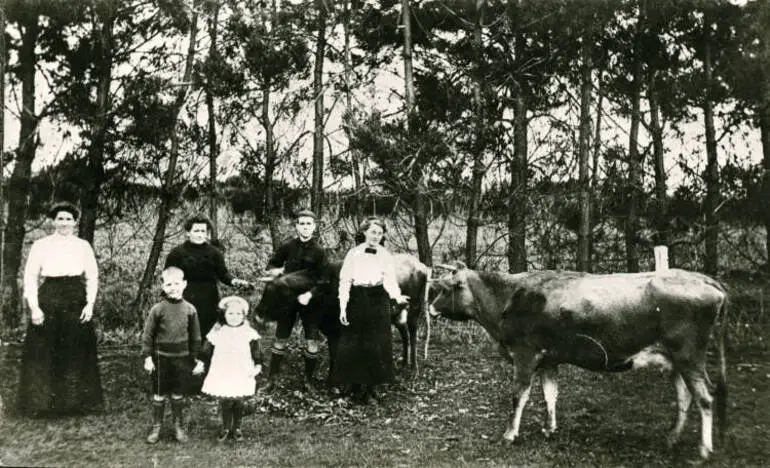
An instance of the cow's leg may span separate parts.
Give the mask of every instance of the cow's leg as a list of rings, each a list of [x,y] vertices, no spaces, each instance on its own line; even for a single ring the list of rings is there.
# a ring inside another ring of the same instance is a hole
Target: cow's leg
[[[701,443],[699,449],[699,454],[702,459],[707,459],[713,451],[712,426],[713,428],[713,414],[712,409],[713,403],[713,399],[707,387],[705,373],[701,365],[700,369],[682,373],[687,386],[699,410],[701,418]]]
[[[676,420],[667,440],[668,446],[671,448],[678,442],[686,422],[689,410],[692,400],[692,396],[681,373],[675,372],[672,379],[676,390],[677,414]]]
[[[513,391],[514,395],[513,402],[515,410],[513,418],[509,426],[503,436],[505,440],[512,442],[519,436],[519,431],[522,414],[528,400],[533,381],[538,375],[534,372],[540,359],[527,350],[513,350],[512,355],[514,356],[515,368],[514,387]]]
[[[401,368],[406,370],[407,366],[409,357],[409,339],[407,329],[405,324],[396,323],[395,325],[399,333],[401,339],[402,345],[402,359]]]
[[[547,424],[543,431],[547,438],[557,430],[556,413],[556,405],[558,394],[558,368],[555,364],[541,367],[539,372],[541,376],[543,394],[546,406],[546,417]]]
[[[418,326],[417,319],[413,320],[409,320],[407,323],[407,331],[409,342],[409,363],[412,373],[416,374],[418,369],[416,348],[417,344],[417,332]]]

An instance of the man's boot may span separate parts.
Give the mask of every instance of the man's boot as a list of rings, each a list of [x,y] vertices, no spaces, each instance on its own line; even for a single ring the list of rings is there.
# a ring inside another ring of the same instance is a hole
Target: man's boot
[[[267,382],[263,388],[267,392],[272,391],[277,385],[277,379],[280,372],[281,365],[283,361],[285,354],[285,350],[278,350],[274,347],[271,352],[271,356],[269,365],[268,376]]]
[[[318,361],[317,353],[311,353],[306,351],[304,359],[304,373],[303,375],[304,379],[303,386],[306,391],[313,391],[315,388],[315,372],[317,367]]]
[[[172,399],[171,403],[173,420],[174,420],[174,432],[175,438],[179,443],[184,443],[189,440],[184,428],[184,407],[186,406],[186,402],[184,398]]]
[[[165,409],[165,399],[163,400],[152,400],[152,427],[150,432],[145,441],[150,444],[156,444],[159,440]]]
[[[233,417],[232,428],[232,438],[236,441],[243,441],[243,436],[240,428],[243,415],[244,404],[243,401],[235,400],[232,404]]]

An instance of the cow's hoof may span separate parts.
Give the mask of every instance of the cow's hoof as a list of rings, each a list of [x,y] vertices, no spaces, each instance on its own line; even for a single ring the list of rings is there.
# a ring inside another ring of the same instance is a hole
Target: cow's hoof
[[[513,430],[508,430],[503,434],[503,439],[504,441],[512,444],[516,441],[517,435]]]
[[[667,436],[666,441],[666,445],[668,449],[669,450],[673,450],[677,448],[679,441],[679,434],[674,432],[672,432]]]
[[[542,428],[542,432],[543,434],[546,438],[550,438],[556,434],[556,429]]]
[[[703,445],[699,445],[699,455],[701,460],[704,461],[708,460],[712,452],[712,450],[707,447]]]

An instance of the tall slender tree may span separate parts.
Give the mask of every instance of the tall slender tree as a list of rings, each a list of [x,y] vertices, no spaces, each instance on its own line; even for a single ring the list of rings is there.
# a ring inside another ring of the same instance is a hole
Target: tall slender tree
[[[326,35],[328,11],[327,0],[315,0],[317,34],[313,80],[314,118],[313,159],[313,172],[311,194],[311,206],[317,216],[321,216],[323,204],[324,174],[324,143],[325,139],[324,130],[326,116],[324,106],[324,66],[326,59]]]

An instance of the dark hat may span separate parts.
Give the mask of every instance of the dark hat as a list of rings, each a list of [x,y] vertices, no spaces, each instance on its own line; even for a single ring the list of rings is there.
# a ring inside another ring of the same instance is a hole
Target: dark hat
[[[304,209],[300,211],[299,211],[296,216],[297,219],[301,217],[309,217],[315,219],[316,219],[316,216],[314,212],[308,209]]]
[[[55,219],[59,212],[67,212],[71,214],[75,220],[78,220],[80,213],[77,207],[71,203],[67,202],[58,202],[51,206],[48,212],[48,217],[51,219]]]

